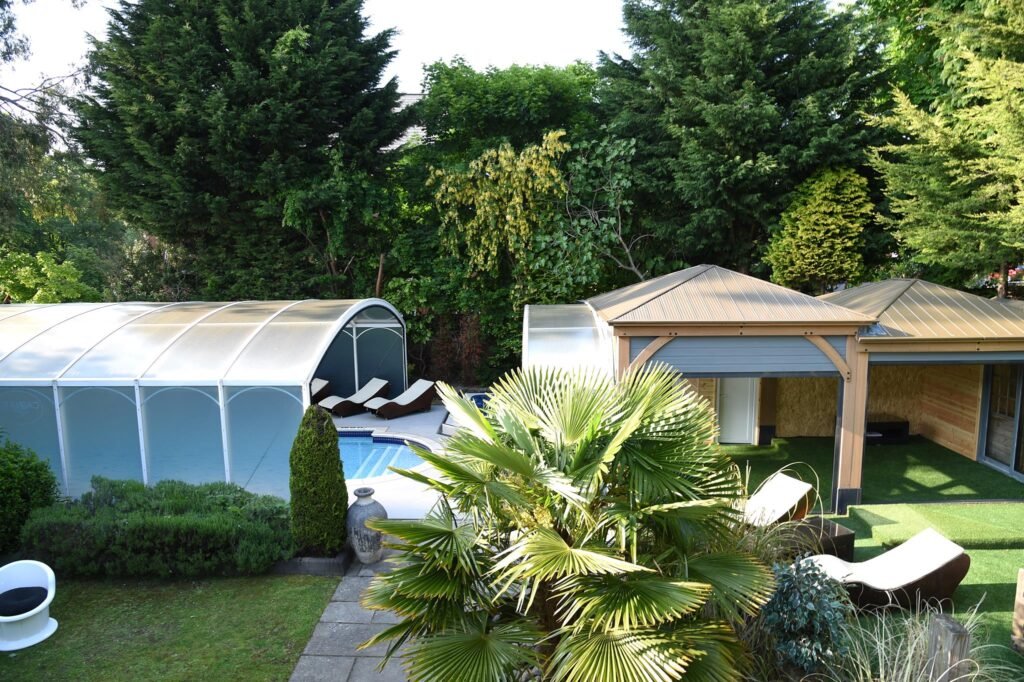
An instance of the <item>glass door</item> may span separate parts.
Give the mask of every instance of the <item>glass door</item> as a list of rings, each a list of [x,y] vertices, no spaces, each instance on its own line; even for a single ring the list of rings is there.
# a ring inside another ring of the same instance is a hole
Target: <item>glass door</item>
[[[1019,367],[1014,365],[992,365],[991,370],[988,423],[985,456],[989,459],[1009,467],[1014,465],[1014,455],[1017,450],[1017,414],[1019,407]]]

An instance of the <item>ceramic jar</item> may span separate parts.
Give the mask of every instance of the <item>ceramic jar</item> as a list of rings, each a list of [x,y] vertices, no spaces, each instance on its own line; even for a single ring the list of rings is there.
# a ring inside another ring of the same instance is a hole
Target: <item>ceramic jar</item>
[[[349,507],[346,521],[348,540],[359,561],[364,564],[372,564],[381,560],[383,552],[382,541],[382,533],[367,527],[366,523],[371,520],[388,518],[387,512],[381,504],[373,499],[374,488],[365,487],[354,490],[357,500]]]

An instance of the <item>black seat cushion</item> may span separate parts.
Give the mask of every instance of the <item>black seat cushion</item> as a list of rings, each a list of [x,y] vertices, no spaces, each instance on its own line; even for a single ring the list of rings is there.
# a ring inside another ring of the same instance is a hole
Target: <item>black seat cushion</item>
[[[13,589],[0,593],[0,616],[17,616],[31,611],[44,602],[47,596],[47,589],[42,587],[22,587]]]

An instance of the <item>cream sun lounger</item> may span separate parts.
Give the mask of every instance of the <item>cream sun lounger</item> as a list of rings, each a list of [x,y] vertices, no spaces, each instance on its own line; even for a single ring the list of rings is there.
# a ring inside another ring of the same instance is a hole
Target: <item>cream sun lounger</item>
[[[319,401],[318,405],[338,416],[345,417],[362,412],[366,403],[371,400],[383,400],[382,396],[388,392],[389,382],[375,377],[369,381],[357,392],[345,398],[334,396],[330,396]]]
[[[779,472],[777,472],[764,481],[750,497],[744,509],[744,521],[750,525],[762,527],[789,520],[798,520],[804,517],[809,510],[813,488],[811,484]]]
[[[966,575],[970,566],[970,558],[960,546],[946,538],[931,527],[920,532],[898,546],[876,557],[863,562],[847,562],[832,555],[817,555],[802,560],[814,563],[829,576],[846,585],[854,602],[859,606],[886,606],[897,603],[906,607],[912,607],[920,600],[948,600]]]

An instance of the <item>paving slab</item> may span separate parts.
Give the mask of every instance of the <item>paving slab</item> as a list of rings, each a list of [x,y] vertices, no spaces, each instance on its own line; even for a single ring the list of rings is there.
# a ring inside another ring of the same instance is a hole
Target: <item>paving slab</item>
[[[328,623],[320,622],[315,626],[313,634],[303,654],[318,656],[330,656],[377,657],[383,656],[388,646],[382,643],[365,650],[358,650],[359,645],[388,627],[386,624],[358,623]]]
[[[358,603],[350,602],[332,601],[326,608],[320,619],[321,622],[347,623],[363,624],[372,622],[373,617],[377,612],[362,608]]]
[[[382,670],[377,670],[384,658],[361,658],[356,660],[349,677],[348,682],[406,682],[407,678],[398,658],[392,658]]]
[[[369,585],[371,580],[369,577],[361,578],[356,575],[344,577],[332,597],[332,601],[342,601],[359,602],[364,591]]]
[[[291,677],[289,682],[345,682],[349,680],[355,659],[351,657],[321,656],[307,656],[303,655],[300,659]]]

